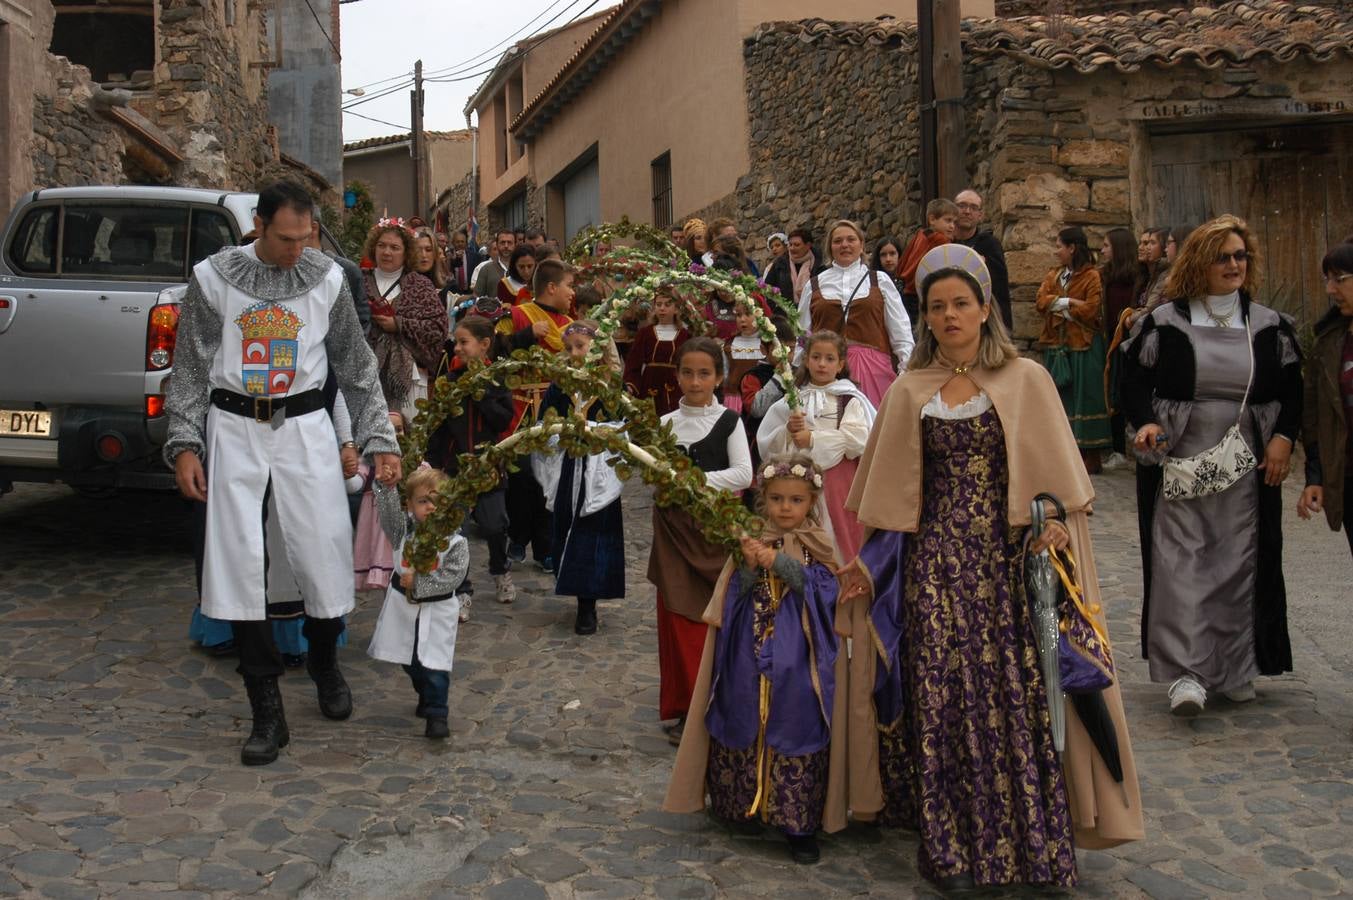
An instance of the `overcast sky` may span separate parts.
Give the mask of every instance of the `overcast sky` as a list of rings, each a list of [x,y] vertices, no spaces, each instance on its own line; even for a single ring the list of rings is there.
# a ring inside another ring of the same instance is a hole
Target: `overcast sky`
[[[415,59],[423,59],[425,77],[445,77],[454,81],[425,81],[425,129],[450,130],[465,128],[464,105],[506,48],[539,30],[557,28],[578,17],[590,15],[615,5],[619,0],[358,0],[340,5],[343,90],[365,89],[364,97],[344,96],[345,106],[355,103],[343,115],[344,142],[410,131],[410,86]],[[387,96],[373,96],[395,87]]]

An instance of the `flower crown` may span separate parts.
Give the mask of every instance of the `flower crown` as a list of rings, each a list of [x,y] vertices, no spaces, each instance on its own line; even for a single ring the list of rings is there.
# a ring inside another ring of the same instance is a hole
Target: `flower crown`
[[[570,323],[564,330],[562,335],[566,337],[575,334],[585,334],[594,339],[597,335],[597,330],[590,326],[577,321]]]
[[[796,478],[807,482],[817,489],[821,489],[823,485],[823,478],[820,468],[814,464],[806,466],[800,463],[788,463],[782,462],[777,464],[769,464],[764,466],[761,471],[761,482],[763,486],[771,480],[781,478]]]
[[[396,227],[402,230],[411,232],[412,230],[401,217],[384,217],[378,220],[376,224],[378,228]]]

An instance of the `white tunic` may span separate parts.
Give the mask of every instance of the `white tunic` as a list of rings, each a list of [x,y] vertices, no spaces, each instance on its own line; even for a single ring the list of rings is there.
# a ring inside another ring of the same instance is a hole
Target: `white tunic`
[[[418,661],[428,669],[451,672],[458,631],[460,600],[454,594],[446,599],[425,603],[410,603],[408,597],[421,598],[451,592],[463,581],[468,565],[468,544],[460,533],[453,535],[448,549],[439,554],[437,568],[429,575],[415,575],[414,584],[402,595],[394,586],[409,569],[402,563],[409,520],[398,510],[398,492],[377,483],[373,487],[380,510],[381,523],[394,548],[394,569],[368,650],[370,657],[383,661],[408,665],[413,662],[416,645]]]
[[[253,247],[228,249],[196,266],[184,302],[173,376],[166,405],[171,427],[164,454],[171,463],[179,452],[192,451],[203,459],[208,488],[206,540],[201,597],[205,615],[226,620],[266,619],[263,510],[269,487],[275,512],[268,518],[310,617],[335,618],[353,610],[351,528],[333,423],[323,410],[261,422],[221,410],[207,402],[210,389],[220,388],[248,396],[278,399],[322,388],[330,370],[330,349],[335,353],[334,370],[352,408],[352,420],[368,452],[389,452],[397,448],[382,409],[378,408],[374,357],[363,341],[342,270],[311,249],[292,270],[263,265]]]

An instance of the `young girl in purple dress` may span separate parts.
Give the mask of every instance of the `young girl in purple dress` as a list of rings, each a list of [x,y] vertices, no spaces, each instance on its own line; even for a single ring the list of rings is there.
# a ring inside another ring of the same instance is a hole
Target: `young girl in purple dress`
[[[665,807],[673,812],[700,810],[707,792],[712,813],[732,826],[765,823],[785,834],[793,860],[807,865],[820,859],[815,835],[826,814],[837,677],[838,639],[835,629],[838,553],[813,513],[824,477],[806,453],[776,455],[758,466],[760,507],[767,521],[759,538],[744,537],[740,551],[728,561],[704,617],[709,626],[701,670],[690,708],[697,712],[686,725]],[[834,829],[844,822],[843,808],[825,824]]]

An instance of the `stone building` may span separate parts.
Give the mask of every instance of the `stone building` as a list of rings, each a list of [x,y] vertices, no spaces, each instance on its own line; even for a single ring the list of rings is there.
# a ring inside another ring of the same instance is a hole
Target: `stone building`
[[[267,68],[267,94],[270,124],[276,130],[278,151],[315,171],[327,184],[337,188],[343,180],[342,102],[339,0],[273,0],[273,12],[268,18],[268,41],[277,64]]]
[[[276,50],[264,19],[273,5],[250,0],[122,0],[115,4],[93,4],[72,0],[0,0],[0,117],[10,138],[0,143],[0,202],[7,207],[21,192],[48,185],[142,183],[251,189],[262,179],[285,173],[299,176],[319,191],[328,183],[307,164],[283,153],[270,122],[266,78]]]
[[[744,65],[742,41],[766,21],[825,14],[866,19],[881,15],[915,19],[915,0],[626,0],[582,27],[581,22],[503,60],[466,108],[479,113],[479,186],[490,225],[535,223],[564,239],[586,224],[626,216],[663,225],[689,213],[716,211],[734,194],[739,178],[755,164],[748,152],[755,140],[748,107],[748,94],[762,88]],[[771,76],[787,93],[799,82],[810,83],[827,73],[785,70]],[[991,0],[963,0],[965,12],[991,14]]]
[[[1259,236],[1266,274],[1261,299],[1309,323],[1327,307],[1318,262],[1329,244],[1353,232],[1353,55],[1353,9],[1301,7],[1269,0],[1238,0],[1215,7],[1094,16],[964,20],[963,37],[967,165],[973,185],[986,196],[988,217],[1006,246],[1015,296],[1017,333],[1027,337],[1038,331],[1031,302],[1037,285],[1053,265],[1052,240],[1065,223],[1086,226],[1094,247],[1109,227],[1196,224],[1226,211],[1246,217]],[[831,23],[815,20],[764,25],[744,41],[751,166],[724,201],[754,236],[801,224],[820,227],[840,214],[860,218],[871,238],[914,231],[919,219],[916,28],[901,22]]]

